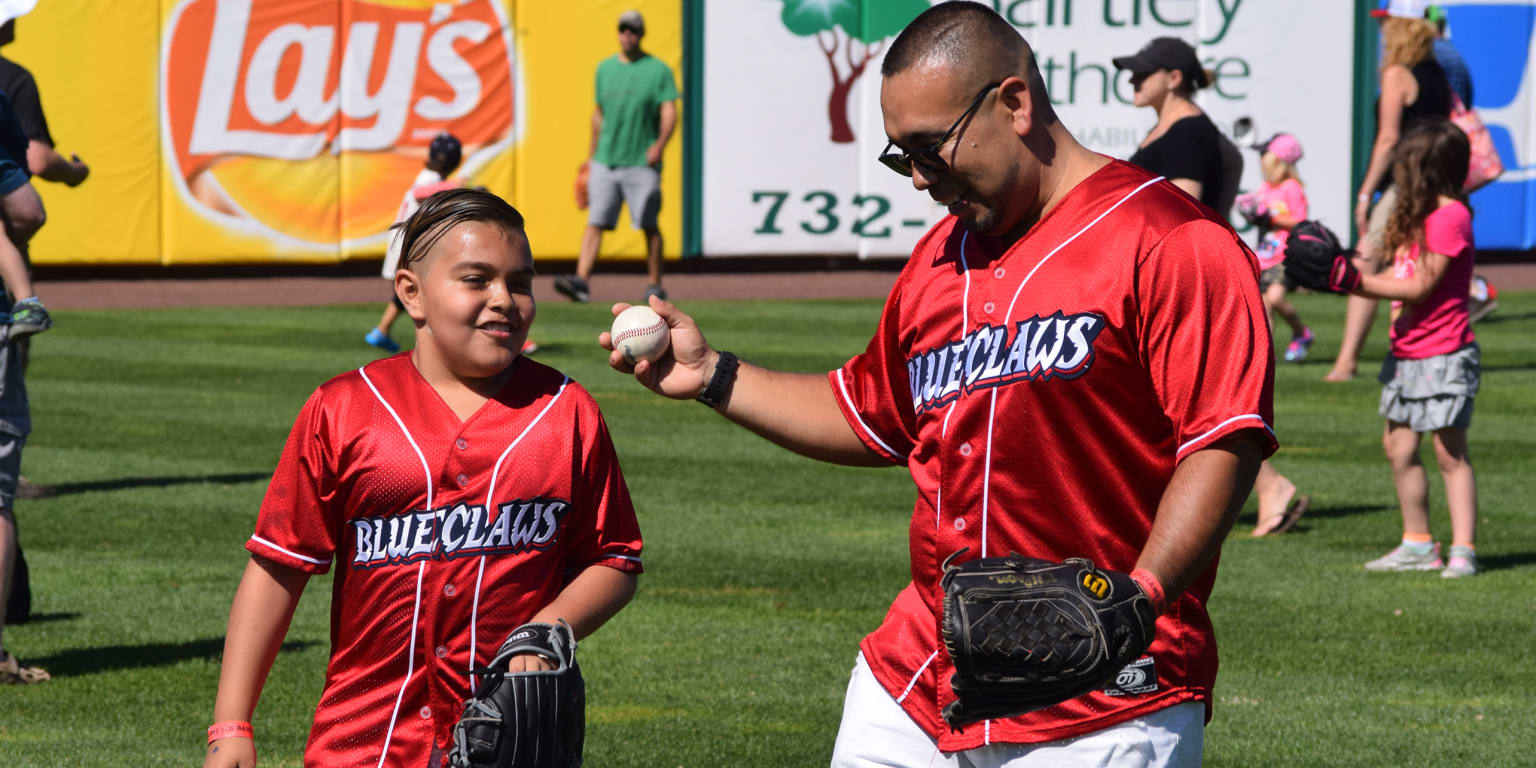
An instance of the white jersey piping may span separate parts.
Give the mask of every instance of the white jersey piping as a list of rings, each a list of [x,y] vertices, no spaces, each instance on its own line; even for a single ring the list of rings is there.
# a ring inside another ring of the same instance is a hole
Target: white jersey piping
[[[421,591],[426,561],[422,561],[418,565],[416,592],[414,603],[410,637],[406,650],[408,667],[395,701],[378,763],[379,768],[384,765],[405,691],[414,673],[414,650],[421,600]],[[433,506],[433,490],[432,473],[421,450],[401,418],[370,380],[363,366],[358,371],[363,380],[399,427],[420,461],[424,472],[426,483],[426,508],[430,510]]]
[[[292,557],[302,561],[318,565],[328,565],[327,561],[306,556],[282,547],[268,540],[257,535],[253,534],[250,538],[257,543],[281,553]]]
[[[939,651],[935,650],[924,662],[917,670],[912,677],[900,696],[895,699],[896,703],[900,704],[909,694],[922,674],[938,655]]]
[[[844,400],[848,405],[848,409],[861,429],[876,443],[883,449],[893,456],[905,459],[905,455],[894,450],[886,443],[865,423],[848,393],[846,383],[842,376],[842,372],[840,368],[833,371],[837,379],[840,392]]]
[[[493,510],[493,500],[500,467],[512,451],[521,441],[542,419],[559,399],[570,380],[566,375],[555,394],[545,406],[503,451],[494,465],[485,505],[488,516]],[[470,633],[470,649],[468,669],[469,686],[472,693],[475,689],[476,683],[473,672],[477,647],[478,604],[481,593],[486,556],[480,555],[472,606]]]
[[[1244,414],[1227,419],[1206,432],[1186,442],[1177,449],[1176,455],[1181,454],[1192,445],[1196,444],[1230,424],[1244,420],[1258,420],[1263,427],[1273,436],[1273,429],[1263,419],[1259,414]]]
[[[1049,252],[1027,273],[1016,289],[1002,320],[1005,325],[1010,320],[1017,301],[1023,289],[1035,273],[1049,261],[1055,254],[1082,235],[1139,192],[1149,186],[1164,179],[1158,176],[1141,184],[1100,214],[1078,231],[1064,240]],[[982,558],[987,556],[987,535],[989,519],[989,507],[990,473],[992,450],[992,434],[997,394],[997,389],[993,387],[989,405],[988,425],[984,463],[981,538],[980,550]]]

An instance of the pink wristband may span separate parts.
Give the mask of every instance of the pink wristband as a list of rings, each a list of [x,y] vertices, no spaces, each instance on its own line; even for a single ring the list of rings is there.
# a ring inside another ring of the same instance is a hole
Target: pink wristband
[[[1130,578],[1140,586],[1150,601],[1156,615],[1163,615],[1166,609],[1166,597],[1162,586],[1154,575],[1146,569],[1138,568],[1129,573]]]
[[[241,737],[249,739],[253,739],[253,730],[250,722],[240,721],[223,721],[212,725],[208,730],[209,743],[222,738]]]

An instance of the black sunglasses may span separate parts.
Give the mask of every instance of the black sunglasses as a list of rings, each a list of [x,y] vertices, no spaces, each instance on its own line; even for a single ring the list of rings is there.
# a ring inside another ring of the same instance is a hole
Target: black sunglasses
[[[618,26],[618,30],[620,33],[625,32],[629,32],[638,36],[642,35],[641,30],[629,25],[622,24]]]
[[[936,172],[943,172],[950,168],[939,152],[956,131],[979,106],[986,95],[992,90],[1003,84],[999,81],[988,85],[980,91],[970,105],[949,128],[938,141],[927,147],[906,151],[890,151],[895,142],[890,140],[878,158],[879,162],[903,176],[912,176],[914,163]]]

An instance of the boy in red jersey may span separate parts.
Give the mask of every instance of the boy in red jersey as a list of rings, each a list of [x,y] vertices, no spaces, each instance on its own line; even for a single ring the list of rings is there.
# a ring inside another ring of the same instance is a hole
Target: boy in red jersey
[[[472,669],[485,665],[511,630],[526,622],[568,621],[578,639],[593,632],[630,600],[640,571],[641,539],[633,508],[604,421],[589,393],[567,377],[518,353],[536,313],[530,285],[535,271],[521,216],[498,196],[462,188],[432,195],[405,225],[396,290],[417,328],[416,348],[337,377],[316,390],[298,416],[246,547],[252,554],[232,606],[206,766],[252,766],[256,760],[249,720],[307,578],[338,562],[332,605],[332,652],[305,754],[306,766],[441,766],[463,703],[472,692]],[[514,657],[512,670],[553,667],[535,655]]]

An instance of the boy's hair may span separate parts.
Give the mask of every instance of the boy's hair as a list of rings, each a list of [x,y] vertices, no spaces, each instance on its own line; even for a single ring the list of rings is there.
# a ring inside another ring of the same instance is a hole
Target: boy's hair
[[[1443,196],[1466,202],[1464,187],[1469,165],[1470,151],[1469,141],[1461,129],[1446,118],[1428,118],[1414,123],[1394,149],[1392,171],[1398,200],[1389,217],[1384,235],[1385,252],[1392,255],[1400,247],[1422,241],[1425,219],[1439,207],[1439,198]]]
[[[498,196],[480,188],[460,188],[437,192],[427,198],[410,218],[393,226],[401,229],[400,269],[409,269],[413,263],[422,260],[441,237],[450,229],[459,224],[476,221],[490,224],[499,228],[509,235],[525,233],[525,224],[523,215]]]

